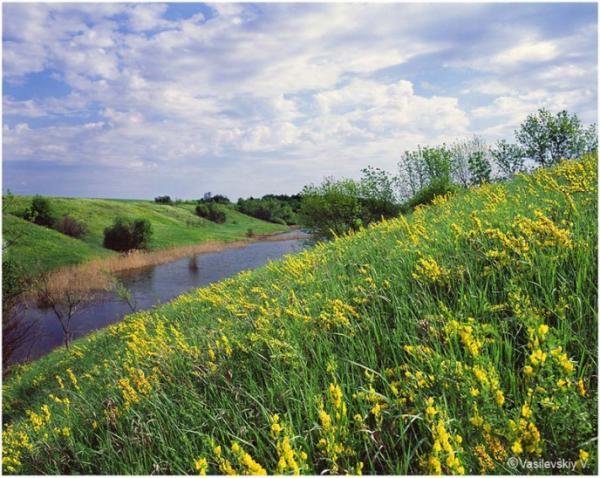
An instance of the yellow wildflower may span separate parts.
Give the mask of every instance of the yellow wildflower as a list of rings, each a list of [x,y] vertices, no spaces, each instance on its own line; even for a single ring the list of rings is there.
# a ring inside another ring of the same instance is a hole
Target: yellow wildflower
[[[583,379],[580,378],[577,383],[578,389],[580,396],[585,397],[587,393],[583,380]]]
[[[208,463],[206,458],[202,457],[195,462],[194,467],[198,474],[203,476],[207,474],[206,473],[208,468]]]
[[[522,453],[523,451],[523,449],[520,440],[516,440],[513,444],[511,448],[511,449],[515,455],[518,455]]]

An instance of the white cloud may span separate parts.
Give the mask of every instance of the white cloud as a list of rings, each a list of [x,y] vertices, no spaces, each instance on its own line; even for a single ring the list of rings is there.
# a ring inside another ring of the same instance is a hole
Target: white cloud
[[[476,129],[496,133],[510,131],[525,114],[547,103],[579,111],[587,118],[595,115],[595,56],[574,53],[581,44],[590,49],[590,32],[581,31],[551,39],[534,28],[489,28],[489,38],[470,48],[445,33],[452,25],[473,24],[489,7],[478,5],[455,7],[411,5],[272,5],[216,4],[213,18],[199,14],[180,20],[165,20],[166,4],[59,4],[11,5],[5,9],[4,77],[12,83],[25,82],[29,73],[52,71],[72,89],[67,96],[43,96],[21,100],[4,96],[4,116],[12,118],[13,124],[32,118],[46,120],[43,126],[5,129],[4,158],[92,164],[185,175],[205,177],[207,168],[222,178],[228,170],[254,177],[278,170],[277,182],[298,189],[308,179],[317,180],[325,173],[354,174],[368,163],[393,169],[402,150],[464,136]],[[475,73],[452,94],[433,77],[415,80],[384,74],[424,55],[432,55],[442,69],[442,54],[459,51],[446,62],[449,68],[469,68]],[[467,107],[463,99],[474,93],[491,96]],[[241,193],[255,193],[252,185],[237,183]],[[415,89],[415,85],[426,86],[427,95]]]
[[[491,58],[490,62],[497,68],[511,67],[523,63],[537,63],[551,60],[557,57],[559,50],[556,43],[552,41],[546,41],[524,40],[517,45],[501,52]]]

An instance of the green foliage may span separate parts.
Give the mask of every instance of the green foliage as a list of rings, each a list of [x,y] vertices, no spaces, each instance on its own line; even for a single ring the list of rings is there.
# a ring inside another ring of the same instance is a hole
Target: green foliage
[[[136,219],[132,221],[121,217],[117,217],[112,225],[104,229],[104,247],[117,251],[123,252],[135,249],[143,249],[147,248],[152,234],[151,222],[146,219]]]
[[[433,181],[450,182],[453,169],[452,161],[453,157],[452,151],[444,145],[433,147],[420,147],[415,151],[405,151],[402,159],[398,165],[399,169],[398,183],[404,188],[400,191],[400,196],[407,199],[416,194]]]
[[[296,224],[297,220],[296,213],[292,208],[292,202],[285,199],[287,196],[266,195],[261,199],[251,197],[247,199],[240,198],[236,206],[239,211],[250,216],[266,221],[282,224]]]
[[[359,192],[361,205],[363,210],[361,220],[366,224],[386,218],[396,217],[401,210],[396,197],[397,179],[382,169],[369,166],[362,170],[362,175],[359,185]]]
[[[461,189],[449,181],[448,178],[438,178],[431,181],[429,184],[419,191],[411,198],[406,202],[405,207],[406,209],[411,210],[417,206],[430,204],[436,197],[445,195],[449,193],[455,193]]]
[[[237,203],[237,208],[240,212],[265,221],[280,223],[282,222],[291,224],[295,223],[295,216],[290,206],[283,202],[271,197],[259,199],[257,198],[239,199]]]
[[[228,197],[221,194],[212,195],[211,193],[206,193],[204,197],[203,198],[198,200],[197,202],[201,204],[205,204],[212,203],[226,205],[230,204],[231,202]]]
[[[48,200],[49,199],[39,195],[33,197],[30,208],[26,212],[26,219],[38,225],[50,227],[54,224],[55,218],[55,213]]]
[[[2,261],[2,287],[3,307],[11,303],[13,299],[17,297],[23,291],[23,287],[25,283],[26,273],[20,265],[8,251],[4,251]]]
[[[218,224],[222,224],[226,222],[227,217],[226,213],[215,204],[217,203],[210,202],[202,203],[197,205],[195,210],[197,215]]]
[[[495,163],[500,171],[501,177],[509,178],[518,173],[525,171],[524,160],[525,154],[521,147],[515,144],[510,144],[505,140],[501,140],[496,143],[495,147],[490,150],[490,153]]]
[[[357,182],[349,179],[336,181],[332,178],[326,178],[320,186],[311,185],[304,188],[301,195],[302,199],[299,215],[300,224],[310,232],[316,240],[326,239],[342,235],[351,230],[355,230],[363,224],[361,218],[363,212],[359,195],[360,188]]]
[[[451,158],[452,181],[464,187],[468,187],[475,184],[478,184],[473,174],[471,162],[474,155],[478,158],[482,154],[484,160],[487,159],[488,152],[488,148],[484,140],[478,136],[473,136],[472,138],[456,142],[450,146]]]
[[[162,196],[159,196],[154,199],[154,202],[160,204],[165,204],[169,205],[173,204],[173,202],[170,196],[166,195]]]
[[[555,164],[562,159],[569,159],[578,157],[585,152],[594,149],[597,139],[584,129],[577,115],[571,114],[564,110],[554,114],[543,108],[534,114],[530,114],[515,133],[516,139],[523,148],[526,155],[531,158],[542,166]],[[595,131],[595,125],[591,125],[590,131]]]
[[[490,181],[491,171],[491,165],[485,152],[481,151],[476,151],[471,153],[468,160],[469,171],[471,175],[471,183],[475,185],[480,185]]]
[[[331,238],[359,228],[380,220],[397,216],[402,208],[396,198],[396,179],[383,170],[369,166],[362,170],[362,176],[359,182],[349,179],[337,181],[331,178],[326,179],[320,186],[308,186],[303,189],[299,216],[302,226],[312,232],[314,238],[318,240]]]

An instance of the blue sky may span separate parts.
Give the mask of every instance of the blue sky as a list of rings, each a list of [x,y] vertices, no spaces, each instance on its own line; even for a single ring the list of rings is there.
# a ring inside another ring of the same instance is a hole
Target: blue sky
[[[585,123],[597,122],[597,4],[149,4],[3,4],[3,189],[9,188],[15,193],[99,197],[148,198],[164,194],[180,198],[198,198],[206,191],[237,197],[270,193],[295,193],[308,183],[319,182],[324,176],[356,177],[367,164],[394,171],[403,151],[421,145],[455,141],[477,134],[492,142],[500,138],[512,139],[513,132],[526,115],[540,107],[577,113]]]

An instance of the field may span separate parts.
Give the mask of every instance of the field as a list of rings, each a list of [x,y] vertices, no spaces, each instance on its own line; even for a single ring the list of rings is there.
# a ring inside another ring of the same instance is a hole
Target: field
[[[558,472],[594,474],[597,469],[597,158],[587,157],[499,184],[486,185],[458,195],[443,197],[405,217],[384,222],[256,270],[182,296],[158,309],[132,314],[121,323],[75,342],[70,351],[60,350],[15,371],[4,383],[3,469],[7,473],[55,474],[312,473],[390,474],[539,473],[545,470],[511,465],[510,456],[526,460],[565,460],[574,466]]]
[[[20,239],[10,251],[27,271],[41,271],[48,270],[61,266],[81,263],[90,259],[115,254],[102,246],[104,228],[112,224],[116,216],[131,218],[144,218],[151,221],[153,232],[150,248],[156,249],[186,245],[212,240],[221,241],[229,241],[243,238],[250,227],[257,234],[265,234],[285,230],[285,226],[267,223],[240,213],[232,209],[227,209],[227,221],[223,224],[217,224],[197,216],[194,212],[194,204],[162,205],[149,201],[65,198],[50,198],[50,202],[59,218],[66,214],[86,223],[90,233],[81,240],[71,238],[52,230],[25,221],[10,213],[23,212],[31,203],[31,196],[16,196],[4,215],[4,235],[9,240],[18,234]]]

